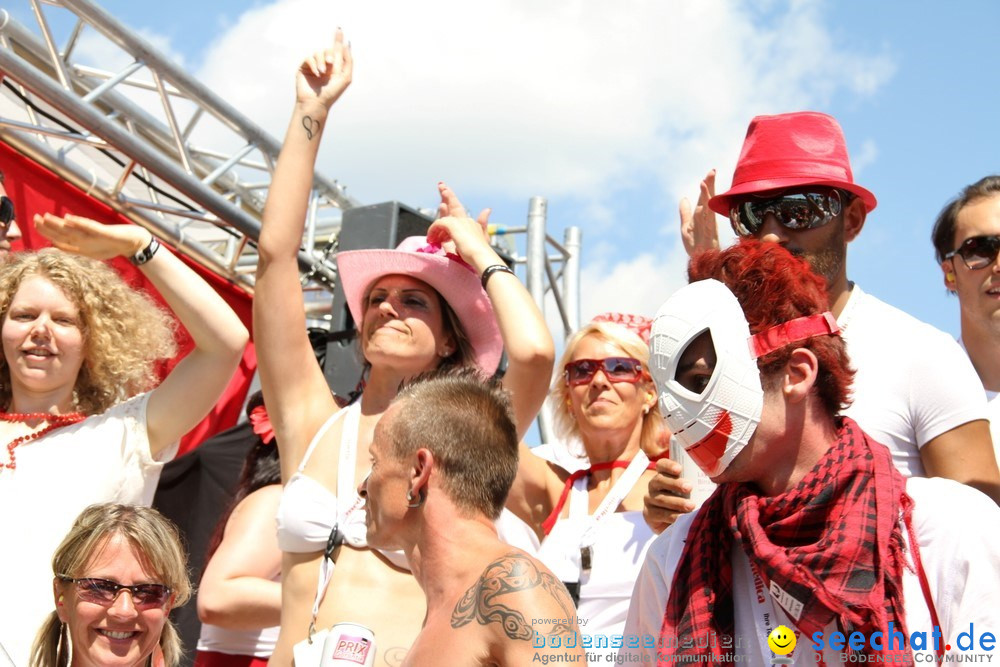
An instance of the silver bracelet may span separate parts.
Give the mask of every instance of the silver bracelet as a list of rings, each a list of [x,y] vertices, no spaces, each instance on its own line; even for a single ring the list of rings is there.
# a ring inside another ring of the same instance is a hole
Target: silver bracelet
[[[154,235],[149,244],[144,248],[135,254],[129,257],[129,261],[135,266],[140,266],[148,262],[155,254],[161,245]]]
[[[489,279],[493,274],[499,272],[508,273],[512,275],[516,275],[513,270],[504,264],[495,264],[487,267],[483,270],[481,278],[481,283],[484,290],[485,290]]]

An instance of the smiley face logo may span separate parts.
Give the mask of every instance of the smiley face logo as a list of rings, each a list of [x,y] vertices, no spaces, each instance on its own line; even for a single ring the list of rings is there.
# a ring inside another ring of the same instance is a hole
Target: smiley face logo
[[[783,625],[780,625],[769,634],[767,642],[770,650],[779,655],[788,655],[794,650],[796,643],[795,633],[789,628]]]

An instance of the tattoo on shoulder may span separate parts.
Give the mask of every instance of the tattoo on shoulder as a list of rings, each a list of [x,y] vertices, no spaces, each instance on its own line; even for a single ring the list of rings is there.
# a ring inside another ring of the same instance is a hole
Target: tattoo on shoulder
[[[501,624],[505,633],[510,639],[530,641],[533,637],[534,629],[522,612],[499,601],[502,596],[539,587],[556,601],[560,608],[562,617],[557,619],[546,619],[546,625],[552,624],[552,634],[575,633],[575,607],[563,584],[550,573],[541,571],[533,561],[525,555],[513,552],[496,560],[486,567],[479,579],[463,596],[454,609],[451,619],[451,628],[459,628],[476,620],[480,625]]]
[[[302,125],[306,132],[308,140],[312,140],[321,127],[321,121],[313,119],[309,116],[304,116],[302,120]]]

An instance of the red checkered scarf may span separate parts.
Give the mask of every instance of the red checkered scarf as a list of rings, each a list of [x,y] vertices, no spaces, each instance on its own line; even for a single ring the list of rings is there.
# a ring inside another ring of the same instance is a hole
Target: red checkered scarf
[[[889,620],[905,635],[902,578],[904,564],[901,517],[908,521],[912,502],[905,493],[905,480],[894,466],[887,448],[871,440],[851,418],[841,418],[837,441],[796,487],[776,497],[765,497],[750,484],[723,484],[705,503],[691,525],[662,623],[660,665],[671,665],[669,653],[709,656],[709,662],[722,662],[724,638],[734,634],[731,552],[738,543],[763,576],[767,587],[772,581],[805,605],[795,626],[807,637],[836,621],[841,632],[885,632]],[[911,655],[908,646],[901,653]]]

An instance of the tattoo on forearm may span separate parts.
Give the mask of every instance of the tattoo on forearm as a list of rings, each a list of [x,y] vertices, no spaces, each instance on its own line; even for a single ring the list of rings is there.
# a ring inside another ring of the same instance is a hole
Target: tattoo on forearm
[[[522,554],[512,552],[488,565],[479,579],[463,596],[454,609],[451,620],[451,627],[459,628],[475,620],[482,625],[500,623],[509,639],[531,641],[534,632],[529,622],[520,611],[497,601],[501,596],[540,587],[556,601],[562,610],[564,619],[553,624],[553,634],[575,633],[575,606],[561,582],[549,573],[540,571],[531,559]]]
[[[302,124],[306,132],[308,140],[312,140],[317,133],[318,133],[321,126],[321,122],[305,115],[302,120]]]

